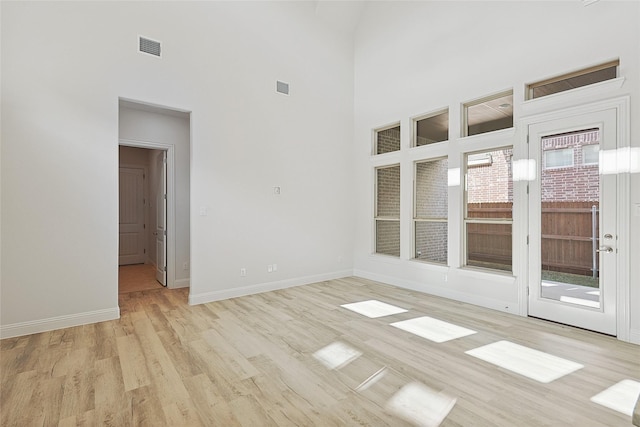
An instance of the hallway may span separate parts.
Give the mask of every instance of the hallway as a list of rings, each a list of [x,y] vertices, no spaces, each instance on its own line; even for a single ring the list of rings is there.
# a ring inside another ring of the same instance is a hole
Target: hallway
[[[119,294],[148,290],[159,289],[164,287],[156,280],[155,275],[156,271],[155,266],[148,264],[136,264],[132,265],[119,266],[118,277],[118,286]]]

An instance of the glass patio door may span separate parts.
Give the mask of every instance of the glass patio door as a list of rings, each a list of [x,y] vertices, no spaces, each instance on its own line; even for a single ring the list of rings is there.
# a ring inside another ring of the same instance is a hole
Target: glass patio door
[[[616,187],[616,154],[617,134],[615,109],[541,122],[529,126],[529,157],[537,162],[537,178],[530,182],[529,195],[529,315],[608,334],[616,335],[616,267],[617,260]]]

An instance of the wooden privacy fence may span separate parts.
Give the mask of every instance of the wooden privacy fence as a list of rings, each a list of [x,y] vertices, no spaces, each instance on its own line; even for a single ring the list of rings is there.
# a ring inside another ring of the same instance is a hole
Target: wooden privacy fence
[[[594,251],[598,247],[599,223],[599,202],[543,202],[541,223],[542,237],[542,265],[544,270],[556,271],[589,276],[593,276],[594,264],[597,277],[599,258]]]
[[[589,276],[593,276],[593,270],[598,271],[598,257],[594,250],[598,246],[599,220],[599,209],[598,202],[542,202],[541,224],[542,236],[541,246],[543,270],[555,271]],[[512,240],[512,226],[507,224],[486,224],[470,223],[467,227],[467,245],[468,261],[472,264],[476,262],[511,266]],[[468,217],[475,219],[487,218],[500,219],[511,218],[512,203],[478,203],[468,205]]]

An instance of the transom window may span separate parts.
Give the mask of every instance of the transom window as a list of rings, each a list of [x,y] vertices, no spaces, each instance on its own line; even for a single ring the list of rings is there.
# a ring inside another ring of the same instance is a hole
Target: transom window
[[[463,123],[462,136],[470,136],[513,127],[513,91],[509,91],[465,103],[463,106]]]
[[[527,85],[527,99],[534,99],[577,88],[617,78],[618,74],[619,60],[614,61],[566,74]]]
[[[413,141],[412,146],[417,147],[445,141],[449,140],[449,113],[447,109],[439,112],[421,117],[413,120],[413,126],[414,130],[413,135]]]
[[[374,152],[376,154],[383,154],[400,150],[400,146],[401,142],[400,137],[400,125],[398,124],[391,127],[380,129],[375,131]]]

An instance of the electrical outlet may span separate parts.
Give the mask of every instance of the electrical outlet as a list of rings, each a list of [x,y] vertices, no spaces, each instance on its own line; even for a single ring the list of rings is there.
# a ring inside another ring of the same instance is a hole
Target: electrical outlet
[[[272,269],[274,272],[277,271],[278,267],[277,264],[273,264]]]
[[[189,271],[189,264],[188,262],[184,262],[183,265],[183,270],[187,271],[188,269]]]
[[[240,271],[240,275],[241,277],[245,277],[246,275],[246,268],[241,268]]]

